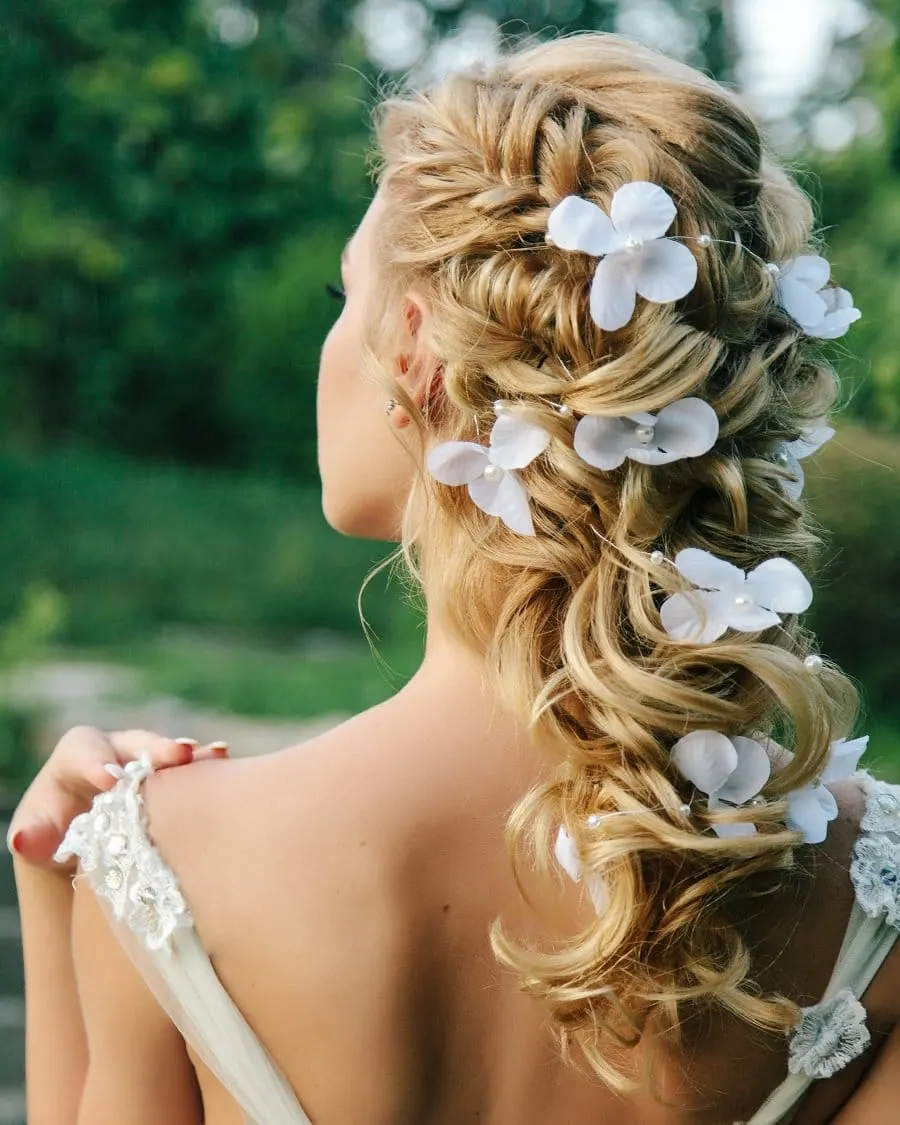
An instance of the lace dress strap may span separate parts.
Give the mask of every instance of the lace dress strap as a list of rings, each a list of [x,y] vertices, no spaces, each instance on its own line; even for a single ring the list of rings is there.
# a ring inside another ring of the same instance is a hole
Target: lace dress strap
[[[79,879],[85,879],[104,908],[116,934],[157,999],[182,1034],[241,1107],[248,1125],[311,1125],[292,1090],[220,982],[195,929],[193,917],[174,874],[150,839],[142,785],[153,769],[147,760],[128,763],[113,789],[96,797],[90,810],[74,819],[55,857],[60,861],[75,857],[79,860]]]
[[[860,999],[900,935],[900,787],[876,780],[864,770],[854,775],[866,794],[866,808],[852,855],[850,875],[855,891],[854,905],[832,976],[821,1001],[802,1010],[800,1022],[789,1034],[788,1076],[746,1125],[774,1125],[788,1121],[811,1081],[832,1076],[863,1052],[871,1042],[865,1011]]]

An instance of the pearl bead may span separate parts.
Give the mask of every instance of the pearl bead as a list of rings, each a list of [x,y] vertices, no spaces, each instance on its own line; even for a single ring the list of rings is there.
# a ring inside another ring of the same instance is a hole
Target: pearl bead
[[[756,807],[761,807],[767,805],[767,798],[760,793],[752,798],[749,802],[750,805]]]
[[[692,812],[692,806],[687,803],[683,803],[678,807],[678,811],[685,816],[690,816]]]
[[[595,813],[588,816],[586,821],[588,828],[597,828],[600,824],[602,819],[601,814]]]
[[[711,245],[713,241],[713,239],[711,235],[705,233],[698,236],[696,240],[698,245],[705,248]]]
[[[624,246],[625,250],[629,253],[635,253],[642,249],[644,245],[644,240],[632,236],[628,236],[625,241]]]
[[[824,662],[821,656],[817,654],[810,654],[803,661],[805,668],[810,671],[817,673],[821,671],[824,666]]]
[[[507,411],[509,404],[503,400],[496,400],[493,404],[493,410],[495,415],[499,415]]]
[[[498,466],[491,463],[486,466],[483,472],[484,479],[488,481],[495,481],[499,480],[502,474],[502,469]]]
[[[635,436],[642,445],[648,444],[653,439],[654,433],[654,427],[641,425],[637,427],[635,431]]]
[[[775,459],[778,464],[785,467],[789,465],[790,461],[789,455],[786,452],[782,451],[776,454]]]
[[[123,834],[117,833],[110,836],[107,845],[107,849],[110,855],[117,857],[122,855],[127,850],[128,844],[127,838]]]
[[[745,606],[753,604],[753,599],[747,595],[739,595],[734,598],[735,605],[740,606]]]
[[[777,279],[780,275],[781,271],[779,266],[775,263],[771,262],[766,264],[765,269],[773,278]]]
[[[650,557],[651,562],[655,565],[660,565],[666,560],[663,552],[659,550],[655,550],[651,552]]]
[[[569,405],[565,404],[559,404],[556,408],[560,416],[565,417],[571,417],[573,413],[572,409]]]

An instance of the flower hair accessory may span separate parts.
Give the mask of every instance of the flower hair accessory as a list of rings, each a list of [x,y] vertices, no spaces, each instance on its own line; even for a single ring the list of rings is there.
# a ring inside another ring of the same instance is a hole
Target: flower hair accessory
[[[851,292],[838,287],[825,288],[830,278],[831,267],[826,259],[818,255],[801,255],[780,264],[770,263],[768,267],[775,277],[779,304],[800,326],[808,335],[823,339],[834,339],[844,335],[851,324],[860,319],[862,313],[854,306]]]
[[[678,771],[699,790],[707,795],[708,808],[713,811],[722,808],[738,808],[755,799],[770,777],[771,763],[766,749],[756,740],[740,736],[728,737],[716,731],[701,730],[692,732],[677,741],[671,751],[673,764]],[[756,826],[748,822],[711,824],[714,831],[720,837],[752,835],[756,833]]]
[[[790,472],[792,479],[783,481],[785,491],[791,499],[798,500],[802,494],[805,483],[805,473],[799,461],[812,455],[834,436],[836,430],[824,424],[813,427],[808,427],[802,430],[800,438],[783,444],[778,455],[779,462]]]
[[[558,830],[554,848],[554,854],[559,864],[573,882],[582,882],[582,865],[575,843],[565,828],[561,826]],[[595,875],[586,877],[585,885],[597,914],[604,912],[608,904],[608,893],[604,882],[600,876]]]
[[[684,458],[700,456],[712,448],[719,434],[718,417],[712,407],[701,398],[689,398],[666,405],[658,414],[636,413],[620,417],[585,416],[577,424],[574,435],[574,448],[578,455],[591,466],[604,470],[616,469],[627,458],[648,465],[666,464]]]
[[[637,294],[654,303],[670,303],[685,296],[695,287],[698,263],[687,247],[671,238],[664,237],[676,216],[676,207],[671,197],[658,185],[643,180],[622,185],[613,195],[608,214],[595,204],[579,196],[568,195],[549,213],[547,241],[564,250],[582,252],[601,259],[597,266],[590,291],[590,311],[592,319],[602,330],[613,331],[622,328],[633,316]]]
[[[780,613],[801,613],[812,603],[812,588],[802,572],[788,560],[780,557],[767,560],[747,574],[739,568],[699,548],[686,548],[676,555],[674,565],[697,589],[672,595],[663,604],[660,611],[663,627],[670,638],[704,644],[715,641],[729,629],[746,632],[754,632],[781,623]]]
[[[513,531],[530,536],[535,535],[527,491],[515,470],[526,467],[548,447],[551,435],[541,427],[499,410],[505,404],[499,403],[494,406],[498,413],[487,447],[477,443],[461,441],[444,442],[432,448],[427,455],[427,466],[431,475],[441,483],[452,486],[467,485],[471,500],[486,514],[498,517]]]

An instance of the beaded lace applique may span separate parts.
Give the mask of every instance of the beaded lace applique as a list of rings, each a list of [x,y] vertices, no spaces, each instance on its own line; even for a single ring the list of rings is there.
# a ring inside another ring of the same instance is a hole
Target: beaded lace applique
[[[860,823],[862,832],[854,847],[850,873],[860,908],[871,918],[882,917],[887,924],[900,930],[900,800],[887,783],[870,781],[866,811]],[[828,1078],[863,1052],[872,1040],[867,1027],[865,1009],[851,989],[845,988],[829,999],[802,1010],[801,1021],[790,1034],[789,1069],[792,1074],[804,1073],[813,1078]]]
[[[114,917],[139,937],[150,951],[170,950],[173,936],[179,928],[193,928],[193,920],[173,873],[149,839],[146,813],[140,787],[153,770],[147,760],[132,761],[125,767],[115,788],[96,797],[89,811],[75,818],[54,858],[61,862],[77,856],[81,868],[97,895],[109,903]]]

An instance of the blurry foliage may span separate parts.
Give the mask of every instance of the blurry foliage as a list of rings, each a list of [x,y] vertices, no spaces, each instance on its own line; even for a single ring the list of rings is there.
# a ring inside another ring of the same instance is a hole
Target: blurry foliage
[[[48,644],[57,639],[65,622],[66,608],[64,600],[56,589],[44,583],[35,582],[26,586],[18,601],[0,627],[0,681],[4,672],[40,657]],[[0,682],[0,797],[6,787],[16,792],[24,788],[32,777],[37,760],[33,750],[37,742],[36,733],[41,717],[37,709],[6,697]]]
[[[0,144],[0,303],[0,424],[4,447],[37,450],[72,444],[189,461],[265,465],[310,477],[314,471],[314,419],[310,408],[318,348],[333,313],[323,294],[323,280],[336,272],[341,242],[365,205],[365,80],[351,66],[354,45],[345,41],[345,5],[302,2],[257,4],[258,36],[240,49],[219,40],[209,22],[222,5],[162,0],[150,6],[133,0],[19,0],[0,19],[0,94],[5,112]]]
[[[356,598],[366,573],[384,554],[383,545],[341,538],[324,523],[318,490],[259,476],[140,465],[108,457],[49,453],[36,460],[1,456],[0,471],[4,540],[0,558],[0,619],[14,612],[22,570],[62,593],[69,616],[59,639],[73,645],[108,645],[154,635],[162,625],[175,624],[264,638],[273,644],[292,644],[303,630],[329,630],[362,638]],[[396,610],[378,595],[378,581],[362,604],[377,634],[388,633]]]

